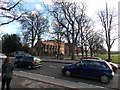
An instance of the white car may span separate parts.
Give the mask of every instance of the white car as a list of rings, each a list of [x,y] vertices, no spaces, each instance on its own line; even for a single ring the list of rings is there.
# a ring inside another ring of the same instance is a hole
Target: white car
[[[4,54],[2,53],[1,53],[0,54],[0,59],[4,59],[8,57]]]
[[[112,62],[109,62],[109,63],[112,67],[113,71],[116,73],[118,69],[119,68],[117,64]]]

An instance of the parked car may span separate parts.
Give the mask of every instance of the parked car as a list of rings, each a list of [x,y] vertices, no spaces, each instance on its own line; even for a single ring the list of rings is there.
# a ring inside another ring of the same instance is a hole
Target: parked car
[[[4,54],[2,53],[1,53],[0,54],[0,59],[4,59],[8,57]]]
[[[101,60],[101,58],[95,57],[81,57],[80,60],[89,59],[97,59]]]
[[[116,63],[110,62],[108,63],[111,65],[114,72],[115,74],[118,69],[118,65]],[[101,58],[95,57],[83,57],[79,59],[82,60],[91,59],[98,60],[96,59],[103,60]],[[109,61],[107,60],[106,60],[107,62]]]
[[[89,78],[98,79],[102,82],[104,83],[108,83],[112,78],[113,80],[114,73],[112,69],[112,68],[108,62],[104,60],[100,60],[96,59],[96,60],[91,59],[87,59],[85,60],[81,60],[75,63],[68,65],[66,65],[62,67],[62,71],[63,75],[70,76],[77,76]]]
[[[20,67],[30,69],[38,67],[41,67],[41,61],[43,61],[39,58],[34,56],[24,56],[19,59],[16,59],[14,63],[15,67]]]
[[[18,51],[15,56],[15,59],[20,59],[25,56],[32,56],[32,55],[23,51]]]
[[[118,65],[116,63],[110,62],[109,62],[112,67],[112,68],[114,72],[115,73],[116,73],[118,69]]]

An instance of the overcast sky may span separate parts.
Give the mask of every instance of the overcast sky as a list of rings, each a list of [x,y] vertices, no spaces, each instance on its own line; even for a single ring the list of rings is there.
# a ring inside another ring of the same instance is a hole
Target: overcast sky
[[[87,7],[87,9],[86,10],[88,15],[95,21],[97,21],[98,20],[97,15],[97,11],[103,9],[105,9],[106,1],[107,3],[109,8],[115,8],[117,14],[118,12],[118,3],[120,0],[75,0],[77,3],[84,2],[86,3]],[[13,33],[19,33],[20,32],[19,27],[20,27],[19,23],[15,22],[14,22],[10,24],[5,26],[0,27],[0,31],[2,31],[6,33],[12,34]],[[29,0],[30,3],[30,1],[33,2],[39,2],[44,1],[44,3],[52,5],[50,4],[52,4],[51,0]],[[113,46],[112,50],[114,51],[118,51],[118,41],[117,39]],[[34,4],[34,8],[38,9],[38,10],[42,9],[41,5],[39,3],[35,3],[37,4]],[[74,0],[69,0],[69,1],[73,1]]]

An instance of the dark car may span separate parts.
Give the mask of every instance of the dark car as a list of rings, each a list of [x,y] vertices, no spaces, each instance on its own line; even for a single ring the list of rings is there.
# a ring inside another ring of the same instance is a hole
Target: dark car
[[[114,76],[114,72],[113,72],[112,68],[109,63],[104,60],[99,60],[87,59],[85,60],[81,60],[76,63],[68,65],[66,65],[63,67],[62,68],[62,73],[67,76],[77,76],[89,78],[98,79],[102,82],[104,83],[108,83],[113,77]]]
[[[15,56],[15,59],[18,59],[16,60],[20,59],[25,56],[30,56],[28,57],[32,56],[32,55],[23,51],[18,51]]]
[[[14,63],[15,67],[20,67],[30,69],[38,67],[41,67],[41,61],[43,61],[39,58],[34,56],[26,56],[22,57],[20,59],[16,59]]]

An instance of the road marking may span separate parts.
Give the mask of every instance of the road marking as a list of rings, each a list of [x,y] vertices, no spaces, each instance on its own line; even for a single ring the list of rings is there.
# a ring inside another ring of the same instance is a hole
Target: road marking
[[[1,80],[0,82],[0,89],[1,87]],[[0,72],[0,76],[1,78],[1,74]]]
[[[54,78],[56,77],[52,77],[50,78]]]
[[[34,73],[34,75],[40,76],[49,77],[41,74],[40,74]],[[20,72],[28,74],[33,74],[33,73],[21,71],[18,72]]]
[[[47,76],[40,74],[34,73],[34,75],[40,76],[49,77]]]
[[[119,77],[120,77],[120,75],[118,74],[113,75]]]
[[[51,68],[56,68],[58,67],[52,66],[48,66]]]
[[[0,70],[2,65],[2,60],[0,60]]]
[[[1,81],[0,83],[0,89],[1,87]]]

